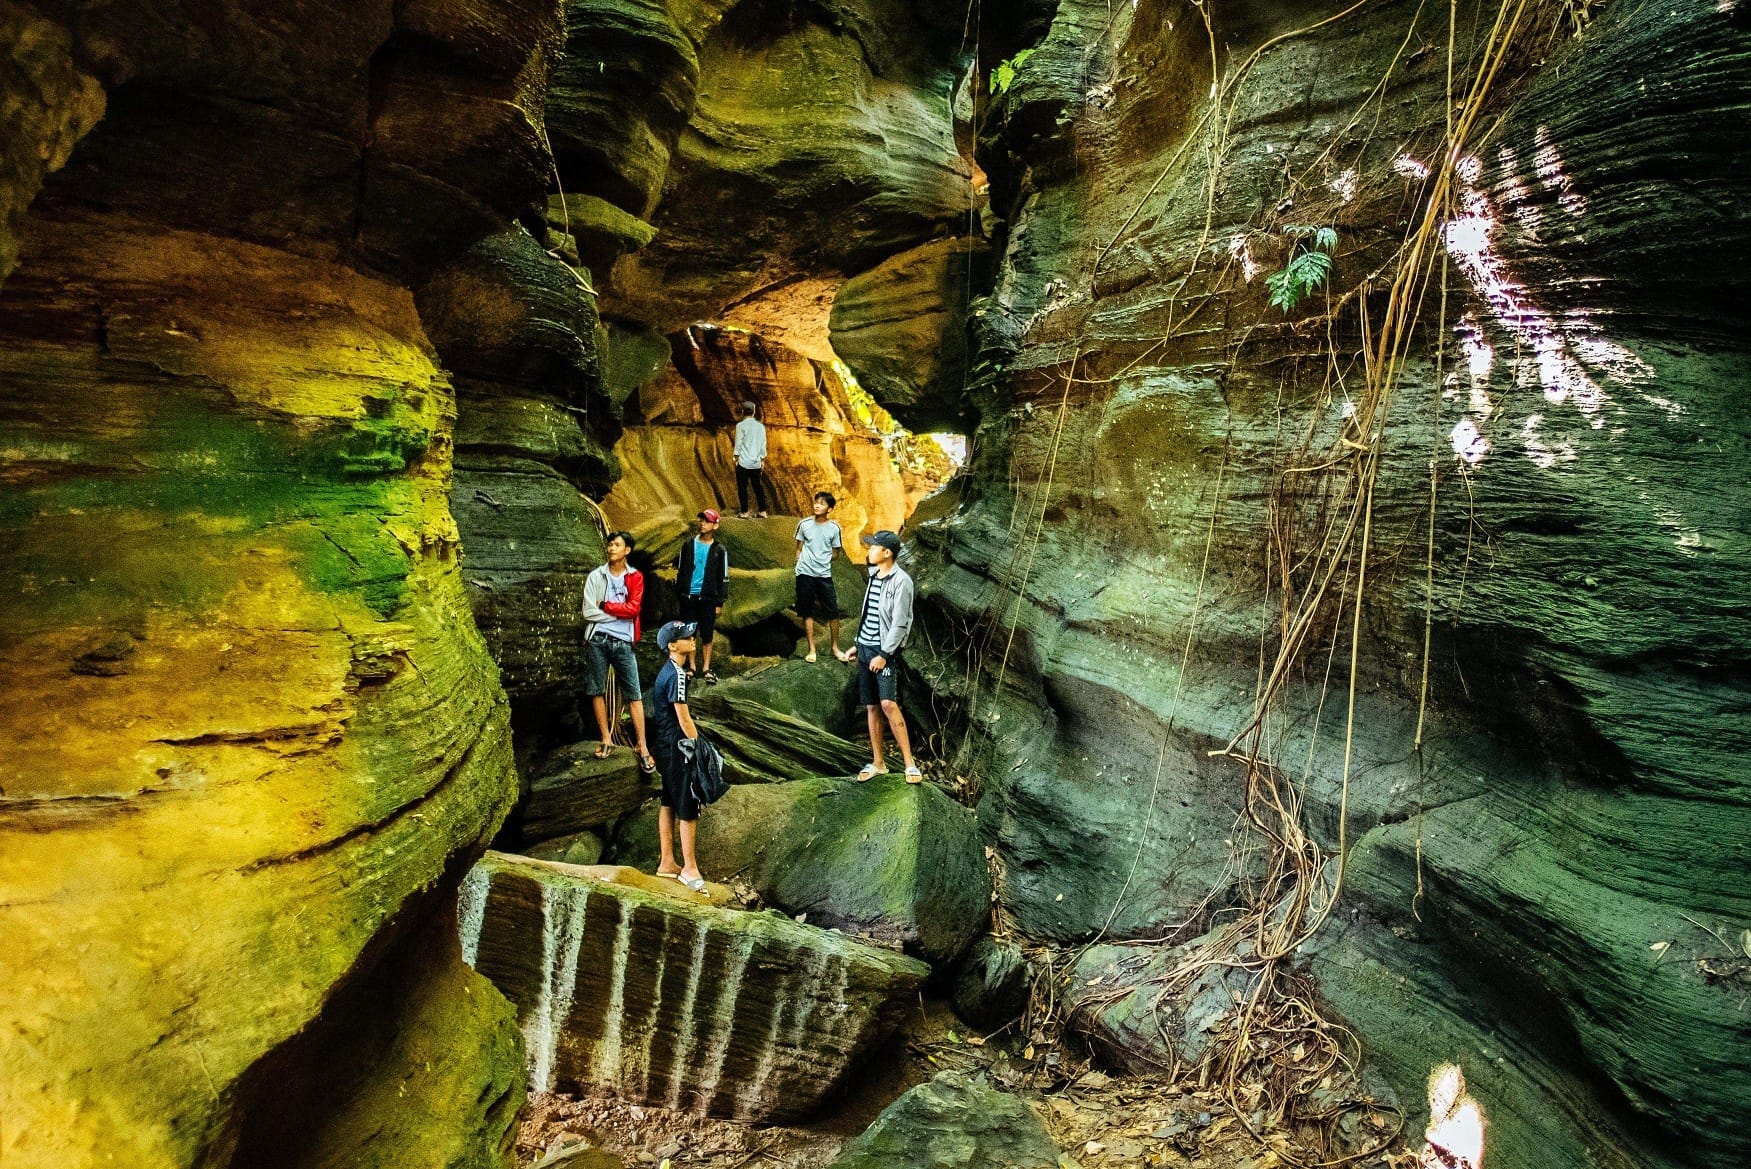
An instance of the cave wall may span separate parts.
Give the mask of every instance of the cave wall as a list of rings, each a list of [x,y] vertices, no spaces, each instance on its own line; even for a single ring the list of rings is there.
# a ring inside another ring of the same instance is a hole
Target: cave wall
[[[603,501],[603,509],[615,525],[633,525],[665,512],[689,523],[701,507],[715,507],[727,515],[738,510],[732,447],[742,401],[756,401],[767,432],[768,454],[764,469],[774,515],[807,516],[816,491],[829,491],[837,499],[834,514],[855,551],[855,536],[883,528],[899,530],[917,502],[918,490],[906,482],[874,428],[859,419],[837,369],[747,331],[700,326],[678,333],[668,373],[644,384],[626,410],[627,427],[615,451],[625,471]]]
[[[1734,941],[1751,916],[1739,870],[1751,826],[1742,605],[1746,582],[1744,265],[1747,189],[1743,169],[1747,23],[1732,4],[1649,11],[1613,5],[1583,29],[1546,25],[1510,59],[1474,160],[1462,159],[1445,305],[1432,285],[1383,438],[1388,452],[1377,484],[1348,790],[1343,792],[1350,608],[1331,616],[1267,730],[1267,750],[1305,790],[1312,827],[1335,850],[1340,799],[1348,795],[1346,888],[1312,962],[1323,988],[1413,1113],[1430,1066],[1456,1060],[1493,1120],[1491,1165],[1743,1164],[1751,1050]],[[1008,94],[992,96],[979,153],[1002,224],[994,289],[972,312],[979,455],[960,511],[924,529],[917,578],[929,605],[927,678],[960,701],[965,757],[986,780],[979,815],[1000,856],[1002,909],[1024,934],[1061,940],[1174,934],[1207,892],[1227,900],[1245,770],[1216,752],[1246,725],[1275,634],[1285,578],[1266,533],[1281,522],[1306,535],[1344,491],[1342,476],[1294,475],[1362,437],[1344,411],[1359,376],[1358,301],[1378,319],[1396,247],[1426,194],[1444,123],[1446,17],[1409,4],[1373,5],[1309,30],[1330,13],[1295,4],[1222,5],[1208,34],[1194,5],[1017,4],[983,50],[986,67],[1032,44]],[[1265,277],[1289,258],[1284,224],[1333,225],[1340,243],[1328,288],[1289,315],[1269,306]],[[1413,750],[1421,694],[1431,463],[1435,470],[1432,650],[1423,751]],[[1461,7],[1459,75],[1496,11]],[[1219,108],[1210,100],[1212,45],[1224,74],[1246,73]]]
[[[0,942],[20,975],[4,997],[6,1162],[20,1166],[258,1164],[261,1135],[296,1127],[302,1144],[275,1147],[282,1164],[506,1164],[521,1091],[515,1023],[484,982],[432,946],[450,927],[455,877],[504,819],[516,792],[505,694],[465,599],[457,529],[448,507],[457,397],[412,294],[435,271],[545,198],[547,161],[538,130],[549,56],[562,32],[558,6],[452,3],[178,2],[127,6],[51,1],[5,7],[8,57],[2,255],[19,257],[0,294],[1,659],[7,676],[0,765]],[[293,1037],[349,1095],[293,1118],[283,1111],[308,1096],[262,1070],[294,1065]],[[397,1004],[401,1021],[358,1027],[359,1003]],[[30,86],[15,103],[21,61]]]

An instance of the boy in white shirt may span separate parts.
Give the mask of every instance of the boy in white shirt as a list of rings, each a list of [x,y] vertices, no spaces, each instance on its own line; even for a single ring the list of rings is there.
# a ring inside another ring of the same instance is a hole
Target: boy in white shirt
[[[829,621],[833,654],[841,661],[851,661],[854,655],[839,648],[840,613],[832,573],[834,553],[843,547],[841,527],[827,515],[837,502],[832,494],[822,491],[813,496],[813,515],[799,521],[795,535],[797,545],[795,566],[796,612],[804,620],[808,649],[805,660],[812,663],[818,660],[814,623],[817,618]]]

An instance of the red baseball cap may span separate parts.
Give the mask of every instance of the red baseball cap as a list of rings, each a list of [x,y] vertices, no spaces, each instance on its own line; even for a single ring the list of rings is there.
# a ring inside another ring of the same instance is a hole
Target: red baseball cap
[[[708,522],[717,523],[721,522],[721,517],[718,511],[710,508],[706,508],[697,513],[699,518]]]

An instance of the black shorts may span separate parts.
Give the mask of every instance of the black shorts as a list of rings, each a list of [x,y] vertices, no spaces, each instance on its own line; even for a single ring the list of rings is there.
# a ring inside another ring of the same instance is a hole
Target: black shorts
[[[831,577],[820,577],[798,574],[795,579],[797,616],[807,619],[838,620],[842,615],[838,607],[835,584]]]
[[[878,705],[883,701],[898,700],[898,652],[888,658],[883,669],[874,673],[870,669],[871,660],[880,655],[878,651],[860,643],[857,647],[857,680],[859,703],[866,706]]]
[[[679,739],[669,743],[658,738],[653,752],[662,778],[661,793],[661,806],[670,808],[679,821],[694,821],[698,819],[700,807],[687,777],[687,769],[679,748]]]
[[[680,600],[680,620],[697,623],[697,639],[701,647],[712,643],[715,632],[717,602],[707,599],[698,597],[682,596]]]

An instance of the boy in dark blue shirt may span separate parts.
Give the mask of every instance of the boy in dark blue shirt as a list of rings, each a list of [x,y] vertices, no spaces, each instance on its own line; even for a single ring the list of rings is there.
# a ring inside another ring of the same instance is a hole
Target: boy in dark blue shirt
[[[671,621],[657,633],[657,644],[668,656],[653,685],[650,718],[658,767],[663,779],[658,828],[661,856],[657,875],[675,877],[691,890],[700,891],[706,886],[695,856],[696,825],[700,806],[690,786],[686,763],[679,748],[682,739],[696,739],[699,732],[688,710],[686,660],[695,650],[697,627],[691,622]],[[675,840],[678,823],[682,863],[676,864]]]

